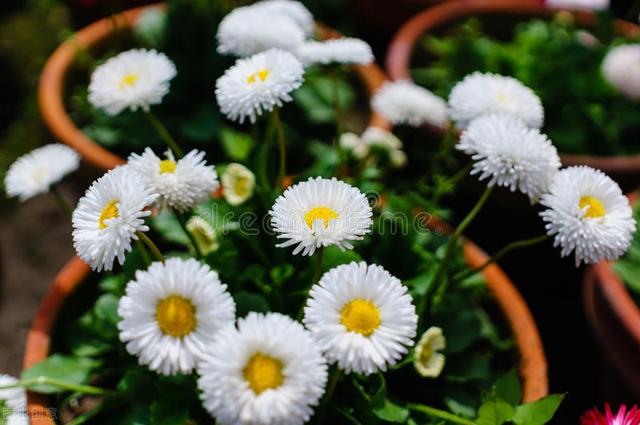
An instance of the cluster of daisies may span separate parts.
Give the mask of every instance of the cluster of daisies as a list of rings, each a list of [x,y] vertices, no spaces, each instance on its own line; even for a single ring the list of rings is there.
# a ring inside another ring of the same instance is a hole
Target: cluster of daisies
[[[561,169],[561,162],[557,150],[547,136],[540,131],[544,121],[544,111],[541,101],[533,91],[514,78],[493,74],[476,72],[467,76],[453,87],[447,102],[441,99],[436,102],[432,93],[407,81],[388,83],[372,99],[372,107],[396,124],[447,126],[447,120],[441,117],[449,117],[460,132],[457,149],[471,156],[473,163],[471,174],[486,182],[489,187],[502,186],[527,195],[532,204],[539,202],[545,209],[540,213],[549,235],[554,237],[554,246],[561,246],[561,256],[567,256],[574,252],[576,265],[596,263],[602,260],[615,260],[627,251],[636,227],[629,202],[616,182],[599,170],[584,166],[577,166]]]

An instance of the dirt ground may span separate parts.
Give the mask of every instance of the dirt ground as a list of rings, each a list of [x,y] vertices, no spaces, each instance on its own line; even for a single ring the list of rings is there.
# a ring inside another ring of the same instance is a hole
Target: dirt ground
[[[5,203],[0,210],[0,371],[16,376],[20,373],[25,340],[31,321],[58,270],[75,254],[72,245],[70,219],[67,219],[52,196],[48,194],[33,199],[25,203],[13,202]],[[74,204],[83,191],[85,177],[77,177],[60,186],[65,198]]]

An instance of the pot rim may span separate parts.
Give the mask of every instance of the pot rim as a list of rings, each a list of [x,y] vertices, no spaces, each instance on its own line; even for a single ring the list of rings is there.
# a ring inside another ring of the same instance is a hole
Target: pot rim
[[[389,46],[385,64],[386,71],[392,80],[412,80],[409,69],[414,49],[420,38],[423,34],[450,22],[470,16],[489,15],[521,15],[548,18],[560,11],[569,11],[581,25],[593,25],[597,18],[593,12],[585,10],[571,10],[547,7],[540,0],[451,0],[424,10],[405,23],[394,36]],[[576,165],[588,165],[592,167],[624,174],[640,173],[640,154],[628,155],[600,156],[593,155],[560,153],[563,165],[567,166]],[[630,22],[615,20],[614,27],[616,32],[631,38],[640,38],[640,27]],[[436,129],[442,132],[446,129]]]
[[[38,103],[44,122],[56,139],[70,146],[80,153],[83,159],[94,166],[105,171],[125,163],[125,160],[87,137],[74,123],[67,112],[64,104],[65,80],[70,69],[79,53],[105,41],[116,31],[121,31],[131,27],[145,10],[157,7],[166,7],[165,1],[134,8],[99,20],[77,31],[72,37],[61,44],[47,60],[40,77],[38,89]],[[388,79],[383,70],[375,63],[367,65],[353,65],[354,70],[363,84],[369,98]],[[327,26],[317,23],[316,31],[321,39],[340,38],[341,34]],[[373,126],[386,127],[385,119],[372,110],[368,125]]]
[[[519,371],[523,381],[523,402],[529,402],[537,400],[548,394],[547,364],[541,339],[534,319],[524,299],[507,275],[497,264],[492,264],[482,271],[489,289],[494,295],[505,320],[509,324],[519,355]],[[50,353],[51,335],[59,312],[66,298],[91,272],[90,267],[78,257],[73,257],[56,276],[33,320],[27,336],[23,365],[25,369],[47,358]],[[46,406],[48,398],[44,395],[32,392],[27,392],[28,409],[31,425],[55,425],[50,411]],[[484,263],[489,257],[483,250],[469,240],[464,240],[463,256],[470,267],[477,267]]]

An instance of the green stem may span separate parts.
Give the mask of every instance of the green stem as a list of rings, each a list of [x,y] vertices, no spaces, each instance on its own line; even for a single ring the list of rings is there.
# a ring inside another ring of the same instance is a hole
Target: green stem
[[[461,169],[448,179],[441,185],[441,189],[435,195],[435,201],[437,202],[440,198],[443,192],[454,188],[459,182],[461,180],[468,175],[471,170],[473,166],[473,161]]]
[[[101,403],[92,409],[78,416],[71,421],[66,423],[66,425],[80,425],[85,423],[103,411],[104,403]]]
[[[145,246],[141,241],[142,240],[138,239],[135,242],[138,249],[147,267],[151,265],[151,260],[149,254]]]
[[[185,218],[182,214],[174,211],[174,213],[182,229],[189,239],[191,244],[193,247],[195,252],[198,259],[202,259],[203,257],[202,253],[193,234],[188,230]]]
[[[274,107],[272,115],[275,128],[276,127],[279,150],[279,171],[278,178],[276,182],[276,189],[277,191],[281,190],[286,174],[286,148],[284,131],[280,117],[279,111],[277,107]]]
[[[164,125],[163,126],[162,122],[149,110],[144,111],[145,115],[158,134],[178,158],[182,158],[184,155],[183,151]]]
[[[15,388],[24,388],[29,389],[35,386],[48,385],[56,387],[62,390],[78,392],[79,393],[95,395],[110,395],[115,393],[114,391],[108,390],[102,388],[86,385],[70,383],[43,376],[40,377],[25,379],[18,381],[12,385],[0,386],[0,390],[3,390]]]
[[[50,189],[60,207],[65,213],[67,215],[71,217],[73,213],[73,210],[69,204],[64,198],[58,187],[56,185],[52,185]]]
[[[496,262],[512,251],[518,249],[532,246],[543,242],[552,238],[551,235],[546,234],[537,237],[515,241],[506,245],[502,248],[493,256],[477,267],[472,269],[468,269],[455,275],[453,281],[456,282],[460,282],[468,277],[480,272],[490,265]]]
[[[138,231],[136,234],[149,249],[157,261],[164,262],[165,260],[164,256],[158,248],[153,242],[144,232]]]
[[[332,373],[320,406],[319,407],[319,412],[317,418],[315,422],[319,424],[323,424],[327,412],[327,408],[343,375],[343,372],[337,365],[335,369]]]
[[[445,420],[451,422],[464,425],[476,425],[475,422],[455,415],[446,411],[432,407],[420,404],[409,404],[408,407],[412,410],[423,413],[427,415]]]
[[[457,227],[454,231],[450,238],[443,258],[434,276],[433,282],[424,295],[418,304],[417,311],[418,315],[422,316],[427,305],[428,300],[431,294],[438,291],[442,281],[446,275],[448,265],[457,245],[456,245],[459,238],[477,215],[485,204],[492,192],[492,187],[488,186],[472,209]]]
[[[324,246],[322,246],[318,249],[316,257],[316,262],[314,274],[312,279],[311,286],[312,286],[318,283],[320,279],[321,275],[323,261],[324,253]]]

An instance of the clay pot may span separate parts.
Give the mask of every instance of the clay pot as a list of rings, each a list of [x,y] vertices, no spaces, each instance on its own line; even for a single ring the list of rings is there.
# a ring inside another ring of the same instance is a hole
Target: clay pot
[[[80,30],[71,38],[59,46],[49,58],[41,74],[38,90],[38,100],[43,119],[55,138],[77,150],[84,160],[100,169],[105,171],[124,163],[124,159],[104,148],[89,138],[74,124],[66,110],[64,102],[65,90],[65,81],[70,70],[79,53],[86,49],[91,49],[107,41],[117,32],[130,28],[143,11],[150,7],[157,7],[158,4],[131,9],[113,16],[102,19]],[[377,64],[353,66],[355,71],[367,91],[369,96],[387,79],[385,74]],[[316,30],[320,39],[339,38],[341,34],[319,23]],[[370,125],[379,125],[383,120],[376,114],[372,114]]]
[[[519,356],[519,368],[523,383],[523,401],[528,402],[543,398],[548,392],[547,365],[543,347],[535,322],[523,298],[508,277],[497,264],[488,267],[482,272],[487,282],[489,290],[494,294],[497,304],[501,310],[513,334]],[[35,316],[27,337],[23,366],[26,369],[47,358],[50,353],[51,337],[58,315],[67,297],[89,275],[90,268],[76,256],[69,261],[55,278],[51,287]],[[47,407],[47,398],[40,394],[28,392],[27,396],[32,425],[55,425]],[[464,258],[470,267],[476,267],[484,263],[488,258],[487,254],[472,242],[464,241]]]
[[[404,25],[395,35],[389,47],[386,59],[386,69],[392,80],[411,79],[410,69],[413,52],[417,44],[424,34],[446,28],[470,17],[497,16],[508,19],[515,17],[551,18],[559,9],[546,8],[539,0],[451,0],[430,8],[416,15]],[[567,154],[560,153],[564,166],[585,165],[600,169],[618,181],[627,182],[635,187],[640,183],[640,155],[603,157],[599,156]],[[616,21],[614,28],[617,33],[632,38],[640,38],[640,28],[636,25],[622,21]],[[590,11],[570,11],[579,24],[586,26],[594,25],[597,17]]]
[[[583,290],[583,297],[586,313],[594,330],[607,359],[615,368],[618,376],[624,381],[637,397],[640,397],[640,365],[637,360],[640,353],[640,309],[629,293],[623,281],[614,271],[612,262],[603,261],[588,268],[585,274]],[[635,202],[638,197],[636,193],[630,196],[631,202]]]

